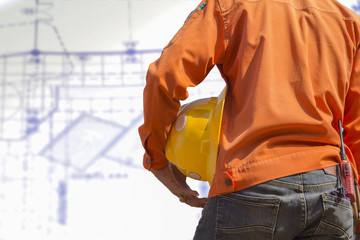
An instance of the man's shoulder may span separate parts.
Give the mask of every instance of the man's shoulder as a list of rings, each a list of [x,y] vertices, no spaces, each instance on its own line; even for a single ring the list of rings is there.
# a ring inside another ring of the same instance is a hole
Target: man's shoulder
[[[338,11],[338,12],[344,19],[349,20],[355,21],[359,23],[360,23],[360,16],[353,10],[344,5],[340,2],[336,0],[331,0],[329,1],[334,8],[334,10]],[[360,10],[360,5],[359,7],[359,12]]]

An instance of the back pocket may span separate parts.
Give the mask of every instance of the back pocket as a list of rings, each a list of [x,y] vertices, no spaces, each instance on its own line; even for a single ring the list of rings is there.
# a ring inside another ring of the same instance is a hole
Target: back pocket
[[[328,239],[349,239],[352,234],[353,229],[352,224],[353,219],[350,201],[338,197],[327,193],[322,193],[323,209],[323,214],[319,225],[314,235],[317,236],[328,236],[327,240]]]
[[[273,236],[277,220],[280,203],[280,199],[276,198],[264,198],[244,195],[236,193],[231,193],[219,197],[217,225],[216,232],[218,236],[224,237],[224,239],[249,239],[254,240],[259,239],[263,240],[268,239],[273,239]]]

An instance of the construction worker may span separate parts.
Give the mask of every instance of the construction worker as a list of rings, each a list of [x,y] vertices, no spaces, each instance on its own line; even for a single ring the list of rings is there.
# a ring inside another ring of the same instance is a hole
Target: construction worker
[[[144,123],[138,130],[146,152],[143,161],[144,167],[149,170],[181,201],[191,206],[200,207],[206,206],[193,239],[353,239],[353,215],[350,202],[346,197],[335,193],[341,186],[339,168],[340,157],[339,152],[340,146],[338,120],[342,120],[347,156],[353,167],[355,179],[359,181],[360,147],[360,17],[335,0],[204,0],[190,14],[182,27],[164,49],[160,58],[149,67],[144,94]],[[188,98],[187,88],[198,85],[216,64],[227,85],[216,167],[208,198],[199,198],[197,193],[186,184],[186,176],[166,159],[164,152],[168,134],[178,115],[181,100]]]

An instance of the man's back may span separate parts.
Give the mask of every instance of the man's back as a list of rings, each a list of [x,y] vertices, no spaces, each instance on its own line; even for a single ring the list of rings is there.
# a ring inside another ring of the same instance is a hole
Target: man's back
[[[337,130],[337,121],[342,120],[346,134],[344,140],[355,159],[360,160],[360,21],[357,15],[334,0],[208,0],[203,2],[190,14],[183,26],[164,49],[160,58],[150,66],[147,76],[147,84],[144,90],[144,124],[138,129],[146,152],[143,163],[147,169],[159,169],[167,166],[168,162],[164,154],[167,133],[177,116],[180,106],[179,100],[187,99],[187,87],[194,86],[200,83],[214,66],[218,67],[228,86],[224,110],[217,168],[210,191],[210,197],[243,189],[276,178],[336,165],[339,160],[339,136]]]
[[[339,153],[339,136],[337,130],[337,120],[342,120],[345,106],[350,112],[345,111],[345,129],[355,120],[359,127],[359,117],[352,119],[360,107],[359,93],[360,89],[359,72],[353,74],[355,56],[359,47],[359,17],[336,1],[286,0],[268,0],[250,1],[236,0],[234,1],[218,1],[225,24],[225,35],[229,36],[223,62],[220,68],[228,83],[228,88],[223,123],[223,137],[220,146],[218,172],[215,176],[214,195],[223,194],[223,177],[226,171],[234,179],[236,191],[272,179],[296,173],[322,168],[333,164]],[[358,144],[352,149],[358,160],[360,144],[358,140],[354,140],[355,135],[347,135],[347,145]],[[354,129],[347,129],[350,134],[356,134],[359,139],[359,133]],[[348,118],[348,112],[352,117]],[[220,190],[216,190],[218,185]]]
[[[341,120],[345,129],[344,140],[347,147],[347,154],[354,167],[356,180],[358,176],[355,159],[360,163],[360,23],[358,16],[334,0],[204,0],[189,16],[184,25],[164,49],[160,58],[149,67],[144,95],[144,124],[138,129],[146,152],[143,163],[175,195],[182,201],[192,206],[204,206],[206,199],[198,199],[196,194],[186,185],[184,176],[179,178],[176,168],[167,161],[164,152],[168,132],[180,109],[180,101],[188,98],[187,87],[198,85],[216,64],[228,86],[227,87],[216,172],[210,189],[209,198],[198,226],[194,239],[281,239],[309,238],[320,239],[350,239],[353,231],[352,216],[350,202],[336,190],[341,184],[338,179],[339,148],[340,144],[337,122]]]

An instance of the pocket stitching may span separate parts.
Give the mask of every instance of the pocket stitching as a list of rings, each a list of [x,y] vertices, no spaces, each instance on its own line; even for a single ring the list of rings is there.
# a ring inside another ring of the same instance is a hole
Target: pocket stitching
[[[328,193],[323,193],[322,196],[322,200],[323,212],[318,226],[314,232],[314,234],[317,234],[322,224],[324,224],[334,229],[339,230],[349,238],[350,237],[346,230],[336,224],[332,223],[329,222],[323,219],[327,209],[326,203],[330,204],[335,203],[337,202],[330,200],[331,198],[328,197],[333,197],[335,198],[337,196],[334,196]],[[351,207],[349,207],[346,205],[342,204],[343,202],[344,202],[342,198],[341,205],[339,202],[338,204],[339,206],[346,209],[351,211]]]
[[[352,210],[351,209],[351,204],[349,200],[343,199],[340,198],[331,194],[327,193],[324,193],[322,194],[323,198],[323,202],[328,202],[332,204],[334,203],[335,204],[339,205],[339,206],[344,208]],[[341,201],[336,201],[336,199],[339,200]]]
[[[247,232],[246,229],[253,228],[260,230],[264,230],[263,233],[269,235],[269,239],[272,239],[277,222],[279,212],[280,202],[281,202],[279,198],[262,198],[251,196],[237,194],[242,197],[249,198],[249,200],[243,200],[235,199],[228,197],[224,195],[219,196],[218,207],[218,212],[216,222],[216,233],[218,237],[221,232],[224,231],[224,233],[230,233],[228,234],[239,232],[239,233],[243,232]],[[262,206],[266,206],[270,208],[273,215],[271,223],[264,225],[258,224],[254,224],[238,226],[220,226],[226,224],[219,219],[220,215],[219,212],[222,211],[222,204],[219,203],[225,201],[244,203],[246,205],[255,207]],[[271,203],[267,202],[268,203],[250,202],[250,197],[252,201],[255,198],[257,200],[263,200],[272,201]]]
[[[240,194],[236,194],[235,197],[230,197],[225,195],[219,197],[221,197],[230,201],[248,204],[253,206],[262,205],[269,206],[267,205],[273,206],[271,205],[276,205],[278,206],[280,202],[280,199],[278,198],[260,198],[260,197],[244,195]],[[258,201],[267,201],[265,202],[256,202]],[[238,198],[234,198],[236,197],[240,197]]]

